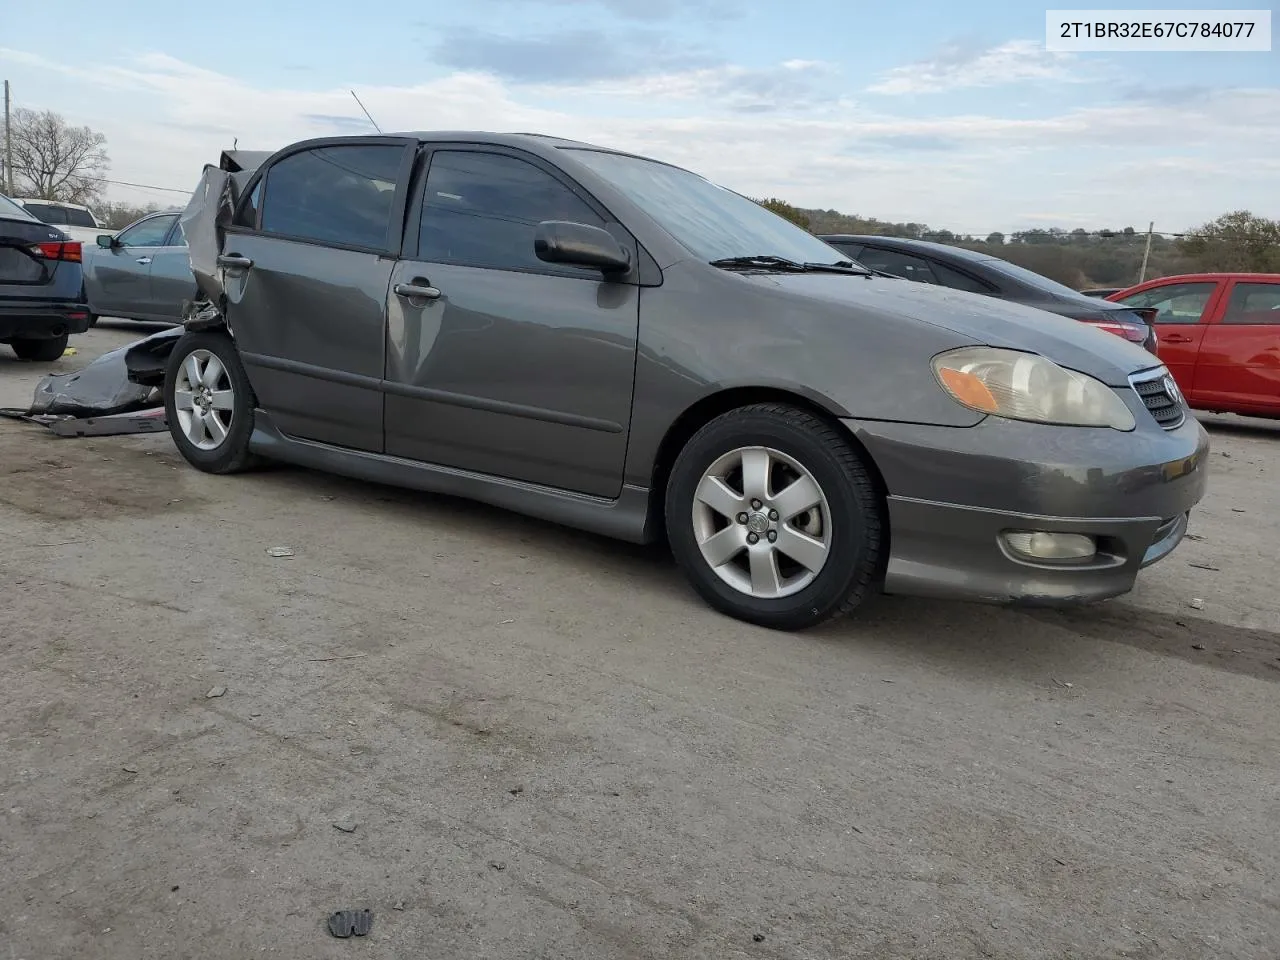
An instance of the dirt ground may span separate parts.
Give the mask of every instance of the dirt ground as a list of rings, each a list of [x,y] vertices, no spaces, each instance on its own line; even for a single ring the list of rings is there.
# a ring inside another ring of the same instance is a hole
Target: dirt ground
[[[239,958],[924,958],[1268,958],[1280,956],[1280,584],[1277,578],[1279,425],[1212,417],[1211,492],[1192,520],[1193,540],[1143,576],[1133,595],[1085,611],[1037,613],[885,598],[843,624],[795,637],[752,628],[713,614],[690,593],[662,552],[620,545],[473,505],[282,468],[242,477],[205,477],[182,463],[167,436],[60,440],[35,426],[0,420],[0,958],[5,960]],[[0,406],[25,405],[44,367],[20,364],[0,347]],[[67,369],[147,331],[123,324],[77,338]],[[362,941],[330,938],[325,916],[346,907],[373,909],[373,933]]]

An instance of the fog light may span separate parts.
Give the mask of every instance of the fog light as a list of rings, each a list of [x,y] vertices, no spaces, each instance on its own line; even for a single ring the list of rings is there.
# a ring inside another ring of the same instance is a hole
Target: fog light
[[[1093,537],[1077,534],[1056,533],[1039,531],[1012,531],[1003,533],[1003,538],[1008,547],[1017,554],[1030,559],[1051,561],[1088,560],[1097,554],[1096,543]]]

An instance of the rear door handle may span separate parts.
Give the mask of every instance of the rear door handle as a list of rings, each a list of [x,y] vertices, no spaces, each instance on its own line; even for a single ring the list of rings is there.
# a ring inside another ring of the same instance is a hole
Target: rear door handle
[[[408,299],[421,299],[434,300],[441,297],[441,291],[433,286],[414,283],[396,283],[392,289],[398,296]]]
[[[234,254],[225,254],[217,256],[217,262],[220,266],[232,268],[247,269],[252,267],[253,261],[249,258]]]
[[[152,258],[145,256],[135,259],[138,264],[146,265],[152,263]]]
[[[1163,338],[1166,343],[1187,343],[1192,342],[1192,338],[1180,335],[1167,335]]]

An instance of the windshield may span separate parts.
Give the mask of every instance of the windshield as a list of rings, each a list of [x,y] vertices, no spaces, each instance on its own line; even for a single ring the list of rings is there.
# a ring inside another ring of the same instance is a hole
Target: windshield
[[[35,217],[21,206],[15,203],[6,197],[0,194],[0,216],[19,219],[26,221],[40,222]]]
[[[65,207],[59,204],[27,201],[25,205],[27,210],[48,224],[57,225],[69,225],[89,227],[96,227],[97,225],[89,211],[73,207]]]
[[[999,271],[1016,279],[1039,291],[1056,296],[1067,296],[1073,299],[1079,299],[1085,297],[1080,292],[1027,269],[1006,261],[993,258],[985,262],[995,266]]]
[[[694,256],[705,261],[748,256],[771,256],[799,262],[831,264],[848,258],[795,225],[746,198],[690,172],[650,160],[578,148],[565,148],[643,209]]]

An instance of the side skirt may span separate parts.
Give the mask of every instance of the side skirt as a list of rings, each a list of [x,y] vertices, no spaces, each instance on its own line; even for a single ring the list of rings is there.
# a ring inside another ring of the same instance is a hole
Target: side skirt
[[[656,539],[654,524],[649,517],[649,489],[625,484],[618,499],[609,500],[513,480],[376,453],[348,449],[286,436],[278,429],[267,412],[257,408],[249,449],[265,458],[354,478],[383,484],[464,498],[578,529],[629,542],[648,543]]]

